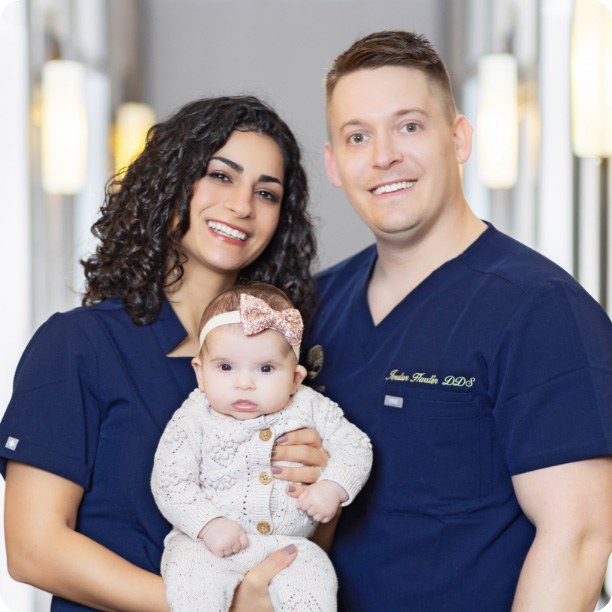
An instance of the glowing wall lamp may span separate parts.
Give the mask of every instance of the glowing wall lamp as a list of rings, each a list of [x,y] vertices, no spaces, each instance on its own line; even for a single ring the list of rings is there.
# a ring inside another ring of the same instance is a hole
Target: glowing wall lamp
[[[508,53],[484,55],[478,62],[478,101],[477,122],[478,172],[484,184],[491,189],[504,189],[512,187],[516,183],[518,172],[518,94],[517,90],[518,70],[516,58]]]
[[[119,106],[116,115],[114,139],[114,165],[116,174],[124,171],[129,165],[140,153],[144,147],[148,130],[155,122],[155,116],[153,111],[147,104],[132,102],[128,102]]]
[[[602,0],[575,0],[572,31],[571,74],[572,142],[575,155],[581,157],[610,157],[612,152],[612,9]]]
[[[42,162],[42,180],[43,188],[47,193],[69,195],[77,193],[82,189],[86,179],[87,157],[87,117],[85,83],[86,73],[85,66],[77,62],[62,60],[52,60],[45,63],[42,70],[41,150]]]

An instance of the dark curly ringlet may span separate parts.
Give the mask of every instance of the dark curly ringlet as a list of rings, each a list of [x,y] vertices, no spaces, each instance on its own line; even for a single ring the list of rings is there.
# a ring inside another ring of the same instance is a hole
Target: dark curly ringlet
[[[131,319],[138,324],[153,322],[159,314],[166,293],[180,286],[185,258],[179,245],[190,224],[190,206],[194,185],[204,175],[210,159],[227,141],[233,131],[251,131],[270,136],[280,148],[284,161],[284,192],[278,227],[270,243],[258,259],[240,272],[238,282],[261,281],[275,285],[284,290],[306,319],[314,304],[314,290],[311,269],[315,256],[316,245],[312,220],[307,210],[308,196],[307,178],[301,163],[300,147],[290,129],[269,106],[252,96],[228,96],[194,101],[184,106],[166,121],[156,124],[149,132],[144,150],[125,172],[112,178],[107,185],[105,201],[98,220],[93,224],[92,231],[99,242],[94,254],[81,262],[87,279],[82,305],[89,305],[111,297],[120,296]]]

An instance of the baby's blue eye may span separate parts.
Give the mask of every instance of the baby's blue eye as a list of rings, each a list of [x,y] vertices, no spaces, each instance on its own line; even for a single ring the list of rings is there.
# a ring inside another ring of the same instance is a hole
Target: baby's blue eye
[[[219,365],[219,369],[222,371],[231,371],[231,369],[232,369],[230,365],[226,363],[223,363]]]
[[[270,373],[273,371],[273,367],[270,365],[262,365],[260,369],[262,373]]]

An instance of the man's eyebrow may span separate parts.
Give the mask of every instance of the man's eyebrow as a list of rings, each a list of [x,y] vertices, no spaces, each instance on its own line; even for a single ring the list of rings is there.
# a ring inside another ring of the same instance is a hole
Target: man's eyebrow
[[[414,108],[401,109],[393,113],[393,117],[397,119],[407,115],[417,114],[425,117],[429,117],[429,113],[425,110],[419,107],[412,107]],[[344,130],[348,128],[357,127],[361,126],[367,123],[366,121],[358,118],[349,120],[340,126],[340,131]]]
[[[231,160],[221,156],[213,156],[210,160],[216,160],[221,162],[227,165],[234,170],[239,173],[243,173],[245,168],[241,165]],[[282,182],[278,178],[268,175],[262,174],[259,178],[259,182],[267,182],[276,183],[282,186]]]

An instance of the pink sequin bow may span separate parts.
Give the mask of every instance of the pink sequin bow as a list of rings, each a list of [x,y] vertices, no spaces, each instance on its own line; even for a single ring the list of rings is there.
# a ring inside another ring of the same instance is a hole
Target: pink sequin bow
[[[257,334],[267,329],[271,329],[282,333],[290,345],[296,349],[300,346],[303,330],[303,322],[299,311],[293,308],[289,308],[279,311],[272,309],[266,302],[252,295],[241,293],[240,298],[240,307],[241,325],[244,333],[248,336]]]

